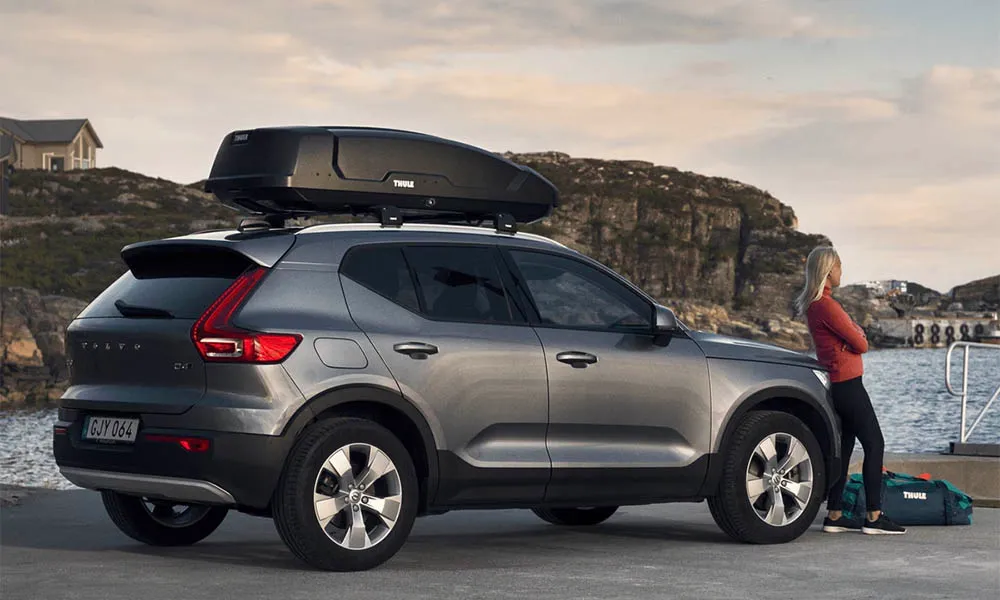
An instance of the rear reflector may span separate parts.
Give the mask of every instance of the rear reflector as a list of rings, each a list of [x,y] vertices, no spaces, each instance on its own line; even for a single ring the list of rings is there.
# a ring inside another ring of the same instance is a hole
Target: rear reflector
[[[301,334],[266,334],[238,328],[231,323],[233,317],[266,273],[265,269],[258,267],[243,274],[209,307],[192,328],[192,338],[200,354],[208,362],[232,362],[266,364],[281,362],[295,349],[302,339]]]
[[[54,434],[57,435],[66,435],[68,431],[66,427],[59,426],[55,426],[54,429]]]
[[[210,447],[210,440],[203,438],[180,436],[153,434],[145,434],[144,439],[149,442],[172,443],[176,443],[187,452],[199,453],[208,451]]]

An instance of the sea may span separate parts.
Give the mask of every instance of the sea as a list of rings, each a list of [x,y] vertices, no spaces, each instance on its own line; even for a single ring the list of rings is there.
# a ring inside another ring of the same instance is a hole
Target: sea
[[[873,350],[865,355],[865,383],[883,431],[887,452],[924,453],[939,453],[947,451],[950,443],[960,440],[961,399],[950,394],[945,386],[946,349],[902,349]],[[56,418],[55,408],[0,412],[0,483],[70,490],[75,487],[59,475],[52,454],[52,426]],[[1000,350],[972,348],[968,383],[967,430],[1000,384]],[[1000,398],[983,417],[967,441],[971,443],[1000,443]],[[962,353],[960,349],[953,352],[952,385],[958,390],[962,384]],[[861,452],[859,443],[854,452]]]

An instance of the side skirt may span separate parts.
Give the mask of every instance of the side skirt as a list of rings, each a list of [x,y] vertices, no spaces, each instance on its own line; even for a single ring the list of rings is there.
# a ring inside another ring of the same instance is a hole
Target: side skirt
[[[624,506],[680,502],[699,502],[704,499],[710,455],[703,456],[688,466],[672,468],[562,468],[558,469],[476,468],[449,451],[439,451],[440,480],[436,495],[428,509],[428,514],[439,514],[450,510],[552,507],[574,507],[608,505]]]

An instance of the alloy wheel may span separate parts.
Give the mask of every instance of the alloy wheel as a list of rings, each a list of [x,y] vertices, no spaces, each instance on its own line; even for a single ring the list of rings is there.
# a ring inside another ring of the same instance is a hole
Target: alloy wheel
[[[374,445],[362,443],[344,445],[331,454],[322,465],[315,481],[313,502],[317,521],[326,535],[341,547],[350,550],[365,550],[378,544],[394,529],[402,504],[402,483],[396,466],[386,453]]]
[[[746,488],[748,499],[757,517],[771,526],[782,527],[790,524],[800,517],[812,498],[814,482],[812,459],[806,446],[796,437],[787,433],[775,433],[767,436],[757,444],[748,462],[746,474]]]

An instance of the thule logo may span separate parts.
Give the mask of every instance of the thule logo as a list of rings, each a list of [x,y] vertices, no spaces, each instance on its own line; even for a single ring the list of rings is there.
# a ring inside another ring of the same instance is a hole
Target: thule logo
[[[410,188],[410,189],[414,188],[414,181],[410,180],[400,180],[396,179],[398,180],[393,180],[394,187],[399,188]]]
[[[904,499],[926,500],[927,498],[926,492],[916,492],[904,491],[903,493]]]

